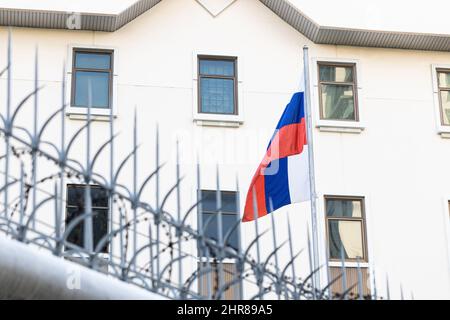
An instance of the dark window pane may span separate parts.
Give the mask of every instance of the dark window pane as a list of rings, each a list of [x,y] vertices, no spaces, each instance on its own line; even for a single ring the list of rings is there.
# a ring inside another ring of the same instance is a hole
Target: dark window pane
[[[67,201],[69,206],[84,206],[84,188],[77,186],[69,186],[68,189],[68,197]]]
[[[328,222],[329,242],[330,258],[335,259],[341,259],[341,247],[343,247],[345,259],[354,259],[358,258],[362,260],[364,256],[363,253],[362,228],[362,221],[356,221],[334,220],[329,220]]]
[[[355,120],[355,108],[353,86],[337,85],[321,85],[322,97],[322,114],[324,119],[339,120]]]
[[[95,209],[93,210],[95,214],[95,215],[93,219],[93,226],[94,246],[94,251],[97,246],[102,238],[108,233],[108,209]],[[108,252],[108,242],[106,242],[104,246],[101,248],[101,252]]]
[[[108,207],[108,197],[107,192],[105,189],[96,187],[91,187],[91,192],[92,206],[95,207]]]
[[[353,82],[353,69],[352,67],[336,66],[332,66],[320,65],[319,67],[319,71],[320,81],[333,82]]]
[[[235,65],[234,61],[226,60],[207,60],[204,59],[200,60],[200,73],[203,75],[209,75],[230,76],[234,76],[234,73]]]
[[[80,247],[83,247],[83,232],[84,228],[83,226],[83,222],[80,222],[69,234],[67,238],[67,241],[72,244],[76,245]],[[78,216],[82,214],[83,214],[84,210],[83,208],[75,207],[69,207],[68,209],[67,207],[66,222],[66,228],[70,223],[70,222]]]
[[[206,227],[206,231],[205,235],[208,237],[218,241],[218,218],[217,220],[218,215],[214,213],[203,213],[202,218],[203,227]],[[228,231],[232,229],[235,224],[237,223],[237,219],[236,215],[232,214],[222,214],[222,237],[223,241]],[[226,244],[227,245],[237,250],[238,246],[238,232],[237,234],[238,226],[232,233],[228,240]],[[215,254],[211,251],[208,255],[212,256]]]
[[[234,192],[227,192],[221,191],[222,212],[237,213],[237,194]],[[210,191],[202,191],[202,196],[204,199],[202,203],[202,211],[216,211],[217,207],[216,206],[216,200],[217,192],[212,190]]]
[[[362,214],[361,201],[359,200],[334,199],[333,199],[326,199],[326,213],[328,217],[354,217],[361,218]]]
[[[109,108],[109,73],[103,72],[77,71],[75,74],[76,79],[75,82],[75,90],[76,88],[74,103],[75,106],[79,106],[88,107],[88,86],[90,81],[91,89],[92,107],[101,108]]]
[[[75,68],[100,69],[110,69],[111,63],[111,55],[102,53],[92,53],[76,52]]]
[[[201,93],[200,91],[201,107],[201,112],[206,113],[210,113],[233,114],[235,109],[234,106],[234,80],[231,79],[201,78],[200,83]]]

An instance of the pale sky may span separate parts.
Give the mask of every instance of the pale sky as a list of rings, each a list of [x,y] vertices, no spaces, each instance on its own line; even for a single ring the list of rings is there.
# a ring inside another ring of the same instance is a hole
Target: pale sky
[[[450,34],[450,0],[338,0],[288,0],[320,25],[327,26],[393,31],[416,32],[446,34]],[[138,0],[0,0],[0,7],[47,10],[117,14]],[[195,1],[193,0],[177,0],[181,1]],[[236,0],[240,2],[249,0]]]

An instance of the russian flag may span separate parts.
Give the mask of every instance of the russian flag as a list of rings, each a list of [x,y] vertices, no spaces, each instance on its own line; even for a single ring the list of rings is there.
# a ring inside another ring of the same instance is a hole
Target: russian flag
[[[306,124],[304,108],[304,92],[297,92],[292,96],[291,100],[285,109],[277,126],[274,134],[268,146],[266,153],[251,182],[247,195],[242,222],[250,221],[255,219],[254,207],[256,204],[257,212],[256,217],[261,217],[288,204],[310,200],[310,192],[308,162],[308,151],[306,131]]]

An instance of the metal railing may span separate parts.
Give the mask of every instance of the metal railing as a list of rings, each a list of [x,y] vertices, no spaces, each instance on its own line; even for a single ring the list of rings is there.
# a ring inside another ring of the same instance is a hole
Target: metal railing
[[[197,191],[197,200],[187,211],[182,211],[180,204],[182,195],[179,159],[177,153],[176,182],[164,195],[160,189],[161,169],[163,165],[160,160],[159,132],[156,127],[155,168],[139,184],[136,114],[130,153],[115,166],[117,160],[114,151],[117,134],[114,127],[113,108],[110,108],[109,137],[96,151],[92,145],[92,109],[88,107],[86,122],[71,136],[66,138],[66,88],[65,71],[63,71],[61,104],[44,122],[40,120],[37,53],[36,61],[34,89],[14,107],[12,103],[12,54],[10,33],[8,43],[7,66],[1,71],[0,76],[6,75],[6,110],[1,112],[0,131],[3,146],[1,160],[3,182],[0,186],[3,208],[0,214],[0,231],[17,240],[52,252],[54,256],[77,260],[86,267],[107,273],[121,280],[173,299],[222,299],[226,298],[247,299],[277,298],[282,299],[377,299],[376,287],[367,297],[363,293],[361,267],[357,267],[357,281],[348,287],[343,259],[341,272],[324,287],[312,284],[313,275],[322,269],[313,270],[305,277],[301,278],[296,275],[295,265],[300,253],[294,252],[292,234],[288,223],[287,241],[281,243],[275,231],[275,222],[272,215],[272,229],[260,232],[257,219],[254,223],[256,236],[247,246],[234,248],[227,244],[232,233],[238,230],[241,222],[239,211],[234,226],[222,235],[222,214],[219,169],[217,173],[216,210],[218,237],[214,239],[207,236],[206,230],[213,219],[201,220],[202,204],[201,192]],[[98,213],[93,210],[90,185],[100,186],[106,191],[109,202],[109,231],[95,244],[93,226]],[[65,224],[65,182],[85,184],[84,199],[84,213]],[[27,102],[33,102],[31,129],[20,123],[19,119]],[[95,169],[100,156],[109,152],[108,175],[102,175]],[[77,245],[67,240],[69,236],[79,225],[83,227],[83,245]],[[119,179],[125,166],[130,163],[132,167],[132,185],[120,184]],[[262,237],[272,237],[273,249],[265,257],[260,249]],[[151,203],[144,200],[143,194],[151,181],[155,186],[155,201]],[[75,144],[83,147],[86,158],[83,162],[72,155]],[[288,246],[289,257],[283,265],[277,255],[283,246]],[[197,163],[197,190],[201,190],[201,169]],[[50,125],[58,127],[59,137],[47,133]],[[330,288],[342,282],[342,292],[336,293]],[[176,209],[171,213],[166,207],[170,201]],[[197,256],[196,251],[204,253],[203,259]],[[108,246],[108,253],[101,252],[104,246]],[[197,222],[196,228],[189,224],[192,220]],[[233,269],[225,263],[233,261]],[[312,259],[309,246],[305,249]]]

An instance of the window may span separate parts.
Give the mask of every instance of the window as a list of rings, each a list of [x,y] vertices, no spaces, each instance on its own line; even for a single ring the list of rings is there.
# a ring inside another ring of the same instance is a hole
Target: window
[[[438,91],[440,104],[441,116],[441,121],[442,125],[450,125],[450,69],[437,69],[438,85]]]
[[[218,225],[217,212],[216,191],[210,191],[202,190],[201,192],[202,200],[202,211],[201,216],[203,228],[205,228],[205,235],[210,238],[218,241]],[[221,191],[222,211],[221,209],[222,217],[222,233],[223,241],[228,231],[232,230],[232,229],[240,218],[237,215],[237,192]],[[239,226],[234,230],[233,230],[226,244],[227,245],[237,250],[239,238],[238,236]],[[210,250],[207,252],[200,252],[200,256],[205,257],[205,256],[214,257],[215,253]]]
[[[92,205],[92,209],[94,213],[93,222],[93,237],[94,249],[102,238],[108,233],[108,224],[109,200],[106,190],[100,187],[92,185],[90,188]],[[67,185],[66,218],[66,227],[72,220],[81,215],[84,214],[84,201],[86,186],[84,185]],[[67,239],[68,242],[80,247],[84,247],[84,223],[80,222],[72,231],[69,235]],[[107,244],[102,248],[101,252],[105,253],[108,252],[108,246]]]
[[[352,197],[346,197],[326,196],[325,199],[328,252],[330,263],[329,271],[330,281],[342,275],[343,272],[341,264],[341,247],[343,252],[345,264],[344,268],[346,283],[343,283],[344,277],[342,277],[331,285],[331,291],[333,295],[341,295],[346,290],[352,288],[347,294],[349,299],[356,298],[359,293],[358,278],[359,280],[358,269],[355,261],[361,262],[360,266],[362,294],[364,298],[370,298],[371,293],[370,288],[369,274],[365,231],[366,230],[365,223],[364,198]],[[348,264],[353,262],[353,266]]]
[[[225,191],[220,192],[221,197],[222,211],[222,233],[223,241],[228,232],[232,233],[225,244],[237,250],[239,243],[239,226],[231,231],[240,218],[237,214],[238,210],[237,196],[237,192]],[[211,239],[218,240],[217,198],[217,191],[201,190],[201,196],[203,200],[201,206],[202,210],[201,214],[202,224],[205,229],[205,235]],[[211,294],[214,296],[218,289],[219,270],[216,262],[212,261],[209,265],[214,269],[210,273],[202,276],[199,282],[199,292],[206,297],[208,293],[208,281],[211,281]],[[235,277],[237,272],[235,263],[222,263],[223,267],[223,274],[224,284],[231,282]],[[225,290],[223,296],[224,299],[237,299],[240,284],[238,283]],[[198,253],[201,257],[214,258],[217,254],[210,248],[207,252],[206,250]],[[208,265],[204,262],[198,262],[202,264],[204,269]]]
[[[355,64],[334,63],[318,62],[319,82],[319,90],[320,118],[326,120],[334,120],[357,121],[359,120],[357,104],[356,68]]]
[[[331,261],[341,261],[341,246],[343,250],[345,261],[355,261],[359,260],[360,262],[367,261],[367,255],[365,235],[365,228],[364,207],[363,198],[331,197],[326,197],[325,200],[327,227],[329,257]]]
[[[209,114],[223,114],[238,115],[237,104],[237,70],[236,65],[237,59],[233,57],[198,56],[198,105],[198,112]]]
[[[74,49],[73,54],[72,81],[71,105],[75,107],[88,107],[88,86],[91,85],[91,107],[96,108],[109,108],[111,103],[112,91],[112,80],[113,72],[112,68],[113,52],[110,50],[96,50]]]

